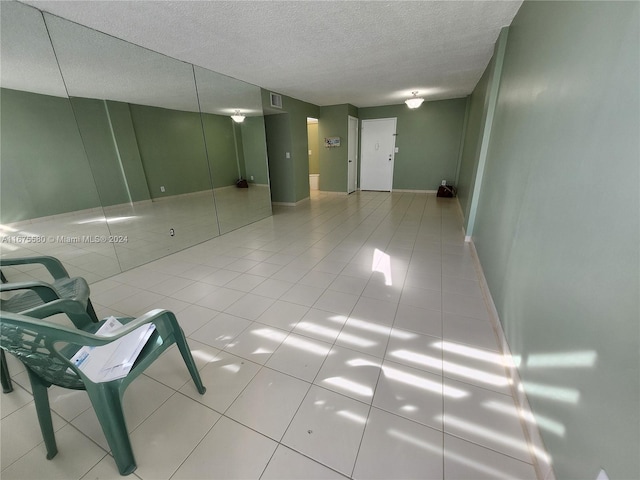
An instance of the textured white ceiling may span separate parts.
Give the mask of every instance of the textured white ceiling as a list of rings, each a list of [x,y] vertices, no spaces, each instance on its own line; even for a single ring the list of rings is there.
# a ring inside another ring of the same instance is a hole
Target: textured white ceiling
[[[428,99],[454,98],[470,94],[488,62],[501,27],[509,25],[522,2],[518,1],[98,1],[31,1],[24,2],[40,9],[181,60],[287,95],[319,105],[350,103],[359,107],[400,103],[415,89]]]

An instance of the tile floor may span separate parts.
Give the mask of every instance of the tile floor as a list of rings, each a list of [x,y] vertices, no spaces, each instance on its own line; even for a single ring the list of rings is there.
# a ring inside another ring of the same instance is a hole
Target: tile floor
[[[535,472],[503,366],[503,362],[468,246],[464,244],[457,202],[427,194],[361,192],[347,196],[314,193],[312,200],[297,207],[275,207],[272,217],[92,285],[92,298],[99,315],[135,316],[157,307],[175,311],[188,339],[208,392],[201,396],[196,391],[174,346],[128,389],[124,403],[138,468],[130,478],[153,479],[331,479],[336,478],[424,479],[535,478]],[[46,459],[25,372],[14,360],[9,362],[16,390],[1,397],[1,478],[94,479],[120,478],[85,393],[50,388],[59,453],[52,461]]]

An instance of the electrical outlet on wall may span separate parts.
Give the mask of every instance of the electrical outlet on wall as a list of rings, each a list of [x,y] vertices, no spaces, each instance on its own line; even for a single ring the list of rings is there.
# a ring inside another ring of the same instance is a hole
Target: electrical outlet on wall
[[[160,190],[161,192],[165,192],[165,188],[164,186],[160,186]]]
[[[446,180],[442,180],[441,183],[442,186],[446,186]]]
[[[252,174],[250,177],[251,182],[252,181],[254,180],[254,176]]]

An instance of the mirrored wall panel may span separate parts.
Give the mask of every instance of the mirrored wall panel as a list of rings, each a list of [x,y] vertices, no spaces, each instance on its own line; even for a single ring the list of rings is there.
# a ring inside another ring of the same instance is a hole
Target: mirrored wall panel
[[[36,9],[14,2],[2,2],[0,43],[2,63],[1,76],[0,183],[0,252],[7,257],[53,255],[62,261],[71,275],[84,277],[91,282],[105,278],[121,271],[105,219],[100,196],[90,167],[41,12]],[[44,276],[33,266],[2,269],[9,281],[21,281]]]
[[[210,172],[207,159],[192,65],[165,56],[49,14],[44,15],[96,183],[110,232],[118,241],[114,244],[122,269],[128,269],[215,237],[219,234]]]
[[[16,2],[2,2],[2,106],[1,195],[0,212],[2,256],[52,255],[61,259],[70,272],[93,282],[163,257],[272,215],[271,206],[264,121],[260,88],[163,55]],[[23,269],[15,280],[28,278],[28,269]]]
[[[265,131],[260,88],[255,86],[196,66],[194,68],[208,158],[212,175],[220,232],[225,233],[271,215],[271,202],[269,186]]]

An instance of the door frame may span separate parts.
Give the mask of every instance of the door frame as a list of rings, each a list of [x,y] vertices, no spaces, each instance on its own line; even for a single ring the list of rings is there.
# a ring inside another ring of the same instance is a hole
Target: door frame
[[[359,119],[348,114],[348,140],[347,157],[348,161],[347,166],[347,194],[355,192],[358,188],[358,159],[359,137]],[[350,157],[350,151],[353,147],[355,152],[353,160]],[[355,130],[352,136],[351,126],[352,122],[355,122]],[[353,183],[353,190],[351,190],[351,183]]]

